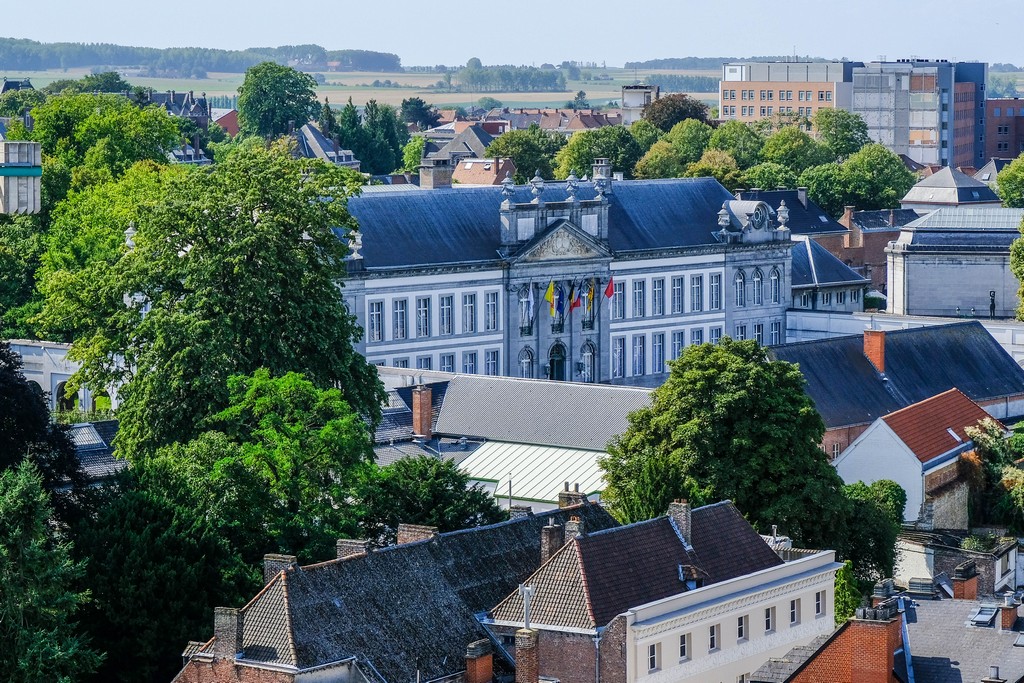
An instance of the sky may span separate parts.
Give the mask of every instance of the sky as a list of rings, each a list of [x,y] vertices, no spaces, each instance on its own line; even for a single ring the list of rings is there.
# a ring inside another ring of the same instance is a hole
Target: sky
[[[292,5],[275,0],[217,1],[44,0],[7,2],[0,18],[0,36],[43,41],[99,42],[156,47],[191,46],[237,49],[248,47],[315,43],[329,49],[365,49],[398,54],[404,65],[464,64],[469,57],[478,57],[486,64],[534,64],[570,60],[620,66],[629,61],[690,56],[800,55],[865,61],[908,57],[1024,64],[1024,0],[776,0],[730,0],[726,2],[683,0],[596,0],[552,3],[456,2],[432,3],[421,0],[339,1]]]

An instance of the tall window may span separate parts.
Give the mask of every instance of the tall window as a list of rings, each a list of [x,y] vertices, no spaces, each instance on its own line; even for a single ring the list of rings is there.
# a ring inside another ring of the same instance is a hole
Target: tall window
[[[696,275],[690,277],[691,293],[691,311],[695,312],[699,312],[703,310],[703,275]]]
[[[759,323],[753,325],[754,340],[760,345],[764,346],[764,333],[763,324]]]
[[[658,668],[658,645],[655,643],[648,645],[648,661],[649,671],[656,671]]]
[[[735,304],[738,308],[746,305],[746,282],[744,273],[742,271],[738,271],[735,275],[734,280],[734,296]]]
[[[498,356],[499,352],[496,350],[485,350],[485,361],[484,374],[492,376],[495,376],[499,374],[498,369]]]
[[[680,356],[685,346],[685,331],[676,331],[672,333],[672,358],[675,359]]]
[[[720,625],[716,624],[709,627],[709,653],[718,650],[720,646]]]
[[[685,660],[689,658],[689,634],[683,634],[679,636],[679,660]]]
[[[709,310],[720,310],[722,306],[722,295],[721,274],[711,274],[709,277]]]
[[[766,633],[772,633],[775,629],[775,607],[765,608],[764,615],[765,625],[764,629]]]
[[[534,314],[534,303],[531,299],[531,294],[532,284],[521,288],[519,292],[519,306],[520,328],[521,335],[525,336],[532,333],[532,326]]]
[[[473,293],[463,294],[463,322],[462,333],[471,333],[476,331],[476,295]]]
[[[439,371],[453,373],[455,370],[455,354],[441,354],[439,358]]]
[[[652,300],[651,315],[656,316],[664,315],[665,301],[665,281],[662,277],[652,280]]]
[[[431,312],[430,308],[432,300],[428,297],[422,297],[416,299],[416,321],[417,337],[430,337],[430,332]]]
[[[722,335],[722,327],[711,327],[709,333],[709,342],[712,344],[717,344],[720,342]]]
[[[665,337],[664,333],[656,333],[652,335],[652,373],[660,373],[665,371]]]
[[[398,299],[393,301],[393,333],[392,338],[397,340],[402,339],[406,339],[408,330],[407,323],[407,309],[408,301],[405,299]]]
[[[406,369],[409,368],[409,358],[397,358],[393,360],[393,367]]]
[[[612,338],[612,349],[611,368],[613,378],[621,378],[625,376],[625,337]]]
[[[738,325],[735,327],[735,331],[734,340],[745,340],[747,337],[747,329],[746,325]]]
[[[632,341],[632,376],[640,376],[645,374],[646,365],[645,342],[645,335],[634,335]]]
[[[752,276],[753,296],[753,305],[763,305],[763,278],[760,270],[755,270]]]
[[[771,345],[777,345],[781,344],[781,324],[779,321],[775,321],[770,324],[770,341]]]
[[[518,358],[519,364],[519,369],[520,377],[532,379],[534,376],[534,356],[532,350],[528,348],[524,348],[520,353]]]
[[[373,342],[378,342],[383,340],[383,301],[373,301],[369,303],[368,322],[367,335],[368,333],[368,341]]]
[[[611,305],[611,315],[612,319],[625,319],[624,283],[618,282],[613,284],[613,293]]]
[[[453,295],[444,295],[439,297],[439,333],[442,335],[449,335],[453,334]]]
[[[699,345],[703,343],[703,328],[693,328],[691,331],[691,345]]]
[[[498,329],[498,292],[488,292],[485,296],[485,331],[493,331]]]
[[[740,641],[746,640],[748,636],[748,615],[744,615],[737,618],[737,640]]]
[[[815,593],[815,616],[824,616],[826,607],[825,604],[825,591],[823,590]]]
[[[477,352],[463,352],[463,373],[468,374],[476,374],[477,358]]]
[[[581,349],[581,360],[582,364],[581,381],[586,382],[594,382],[596,375],[595,369],[596,357],[596,349],[591,343],[587,342]]]
[[[641,318],[645,316],[645,280],[635,280],[633,283],[633,295],[632,318]]]
[[[422,356],[417,358],[417,369],[426,370],[432,370],[432,360],[431,356]]]
[[[672,277],[671,309],[672,314],[680,314],[684,312],[684,277]]]
[[[773,268],[770,273],[769,278],[769,299],[771,304],[779,304],[781,301],[781,274],[778,268]]]
[[[794,599],[790,601],[790,625],[797,625],[800,621],[800,607],[801,599]]]

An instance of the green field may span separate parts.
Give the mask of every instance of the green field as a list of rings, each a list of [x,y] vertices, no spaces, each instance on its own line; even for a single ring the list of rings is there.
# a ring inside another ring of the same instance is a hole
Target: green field
[[[440,73],[323,72],[326,84],[316,87],[319,98],[327,97],[334,104],[342,104],[351,97],[355,105],[363,105],[370,100],[397,105],[405,98],[417,96],[438,107],[468,106],[484,96],[492,97],[511,107],[562,107],[579,90],[584,90],[592,104],[603,105],[620,99],[622,86],[635,83],[639,79],[658,74],[716,76],[718,71],[679,71],[659,70],[647,71],[610,68],[600,72],[609,75],[612,80],[570,81],[565,93],[505,93],[501,92],[475,93],[448,92],[433,87],[440,79]],[[170,90],[204,92],[210,95],[235,95],[245,75],[237,73],[211,73],[204,79],[180,79],[141,77],[126,69],[122,74],[130,83],[160,91]],[[79,78],[88,73],[87,68],[0,74],[9,78],[29,77],[38,89],[58,79]],[[711,104],[717,104],[717,93],[689,93]],[[372,87],[373,82],[387,80],[397,83],[402,87]]]

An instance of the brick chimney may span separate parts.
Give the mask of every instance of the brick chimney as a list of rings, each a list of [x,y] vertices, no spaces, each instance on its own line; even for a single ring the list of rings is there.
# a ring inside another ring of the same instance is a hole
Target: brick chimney
[[[894,605],[875,608],[858,608],[853,619],[849,623],[845,637],[849,638],[854,648],[850,680],[860,683],[888,683],[893,680],[894,653],[903,646],[902,639],[902,618]]]
[[[1017,621],[1018,613],[1018,607],[1012,595],[1006,597],[1004,604],[1000,606],[1000,631],[1012,631]]]
[[[452,183],[453,167],[450,159],[444,158],[425,158],[422,162],[419,168],[420,188],[430,190],[451,187]]]
[[[533,515],[532,506],[518,505],[512,505],[509,510],[509,518],[512,520],[525,518]]]
[[[402,544],[431,539],[438,535],[438,527],[430,526],[400,523],[397,532],[397,544]]]
[[[953,593],[954,599],[969,600],[977,600],[977,590],[978,576],[975,561],[967,561],[955,567],[952,579]]]
[[[565,482],[563,491],[559,492],[558,499],[558,504],[560,509],[580,505],[586,502],[586,498],[579,490],[579,483],[575,484],[571,492],[569,482]]]
[[[565,540],[571,539],[576,537],[585,535],[586,531],[585,526],[585,522],[579,517],[574,515],[570,517],[565,526]]]
[[[352,539],[337,539],[336,546],[337,559],[343,559],[363,554],[368,554],[370,551],[369,541]]]
[[[853,215],[855,208],[854,206],[844,206],[844,214],[838,221],[840,224],[849,229],[852,228],[853,222]]]
[[[879,373],[885,374],[885,332],[881,330],[865,330],[863,339],[864,349],[864,354]]]
[[[241,614],[240,610],[236,608],[216,607],[214,615],[214,631],[215,641],[213,645],[213,654],[215,658],[221,658],[234,659],[237,654],[242,651],[242,637]]]
[[[291,566],[297,564],[297,556],[277,554],[266,554],[264,557],[264,584],[268,583],[278,574],[282,571],[286,570]]]
[[[523,628],[516,631],[515,638],[515,662],[516,666],[515,683],[539,683],[538,634],[536,630]]]
[[[797,197],[801,204],[806,208],[808,204],[808,195],[807,197],[808,187],[797,187]]]
[[[490,641],[486,639],[482,639],[469,644],[465,655],[466,671],[464,678],[464,683],[490,683],[493,677],[493,656]]]
[[[565,529],[560,525],[549,522],[549,524],[541,529],[541,544],[540,561],[541,565],[545,564],[565,543]]]
[[[692,520],[691,507],[686,499],[677,499],[673,502],[669,504],[668,515],[674,522],[679,532],[687,544],[692,544]]]
[[[429,441],[432,437],[432,391],[430,387],[422,385],[414,387],[412,394],[412,428],[414,435],[421,436]]]

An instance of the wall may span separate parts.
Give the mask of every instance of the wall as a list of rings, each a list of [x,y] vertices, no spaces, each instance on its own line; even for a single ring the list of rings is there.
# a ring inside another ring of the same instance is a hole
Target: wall
[[[824,451],[831,461],[837,457],[858,437],[871,425],[868,423],[863,424],[826,430],[821,446]]]
[[[889,254],[888,292],[892,295],[902,291],[902,296],[891,299],[889,308],[893,313],[932,316],[956,316],[958,307],[961,315],[969,315],[972,308],[979,317],[988,317],[990,303],[989,290],[996,291],[996,317],[1005,318],[1014,317],[1019,301],[1018,295],[1019,283],[1010,269],[1009,252],[968,254],[931,253],[896,251]],[[949,287],[954,282],[965,286]]]
[[[924,496],[921,464],[917,459],[881,420],[877,420],[833,463],[844,482],[848,484],[860,481],[869,484],[880,479],[890,479],[899,484],[907,494],[907,502],[904,514],[905,521],[912,522],[918,519]]]
[[[866,621],[852,621],[796,676],[790,679],[793,683],[832,683],[836,682],[865,683],[897,683],[893,671],[893,653],[902,642],[902,620],[898,617],[888,622]]]
[[[985,148],[986,152],[985,159],[982,163],[993,157],[1004,158],[1014,158],[1024,151],[1024,100],[1015,98],[1011,99],[990,99],[985,102]]]
[[[11,348],[21,357],[23,364],[23,373],[27,379],[37,384],[47,396],[50,410],[57,410],[63,395],[63,385],[79,367],[79,363],[66,359],[70,345],[60,343],[31,340],[11,340]],[[77,393],[79,404],[83,409],[91,409],[93,402],[92,392],[83,386]],[[118,404],[116,391],[110,390],[112,405],[115,409]]]
[[[969,528],[968,508],[969,504],[969,484],[965,481],[955,481],[928,493],[927,497],[931,510],[933,529],[965,530]]]

